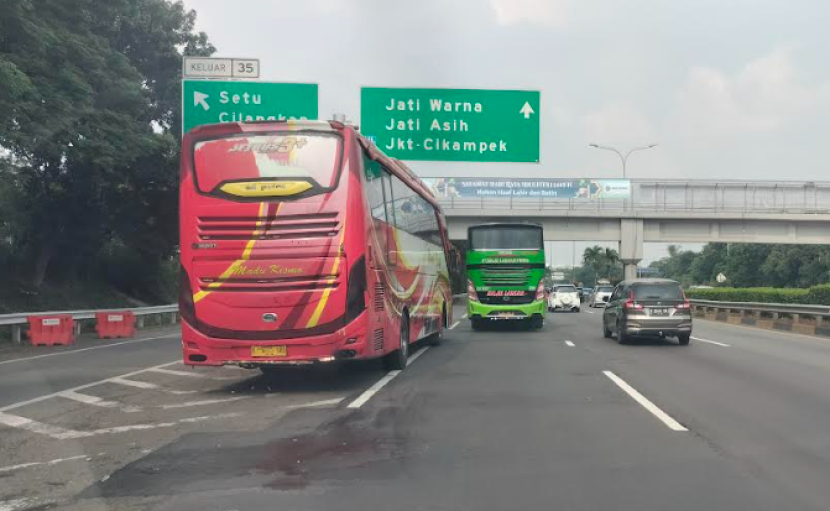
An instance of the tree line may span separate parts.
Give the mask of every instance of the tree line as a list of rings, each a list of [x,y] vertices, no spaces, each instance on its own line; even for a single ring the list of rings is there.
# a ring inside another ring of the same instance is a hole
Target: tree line
[[[708,243],[700,252],[684,250],[675,245],[669,246],[669,255],[651,263],[650,267],[656,269],[660,275],[677,280],[686,285],[723,285],[733,287],[760,287],[805,288],[830,282],[830,247],[824,245],[740,244]],[[719,274],[723,274],[727,280],[719,284],[716,279]]]
[[[175,254],[177,243],[177,197],[181,115],[180,80],[183,55],[209,56],[216,51],[204,33],[194,31],[196,15],[179,1],[157,0],[4,0],[0,25],[0,282],[37,290],[46,282],[104,279],[125,292],[146,295],[149,300],[158,299],[159,284],[175,288]]]

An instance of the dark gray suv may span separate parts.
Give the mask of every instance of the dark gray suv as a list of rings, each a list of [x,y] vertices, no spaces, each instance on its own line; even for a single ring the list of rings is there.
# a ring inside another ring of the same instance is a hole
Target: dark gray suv
[[[681,345],[689,345],[692,329],[692,319],[691,308],[678,282],[665,279],[640,279],[631,281],[624,281],[617,285],[608,302],[603,314],[603,333],[606,338],[611,338],[615,333],[619,343],[624,344],[633,336],[677,337]]]

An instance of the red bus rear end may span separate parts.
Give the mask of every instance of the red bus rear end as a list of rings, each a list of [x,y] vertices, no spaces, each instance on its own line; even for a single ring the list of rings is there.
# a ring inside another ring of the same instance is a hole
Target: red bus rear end
[[[444,219],[434,199],[416,177],[399,162],[388,159],[350,127],[338,123],[289,121],[276,123],[222,124],[196,128],[183,141],[180,192],[181,279],[180,292],[184,362],[191,365],[237,365],[248,367],[325,362],[337,360],[385,357],[394,368],[404,366],[410,343],[424,338],[439,339],[450,319],[452,301],[446,255],[449,248]]]

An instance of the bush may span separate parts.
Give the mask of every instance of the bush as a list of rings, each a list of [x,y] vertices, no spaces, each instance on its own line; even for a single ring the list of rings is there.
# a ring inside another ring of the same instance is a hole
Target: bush
[[[722,288],[686,290],[686,296],[691,299],[731,302],[747,302],[793,304],[830,305],[830,284],[825,284],[806,289],[778,288]]]

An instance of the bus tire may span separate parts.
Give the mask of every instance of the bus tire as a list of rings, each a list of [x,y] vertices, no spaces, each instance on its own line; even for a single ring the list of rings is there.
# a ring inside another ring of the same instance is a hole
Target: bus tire
[[[406,312],[401,318],[400,327],[399,345],[397,349],[384,357],[384,365],[387,370],[404,370],[406,366],[410,347],[409,342],[409,318]]]
[[[483,319],[479,318],[471,318],[471,328],[475,331],[480,331],[484,329]]]

